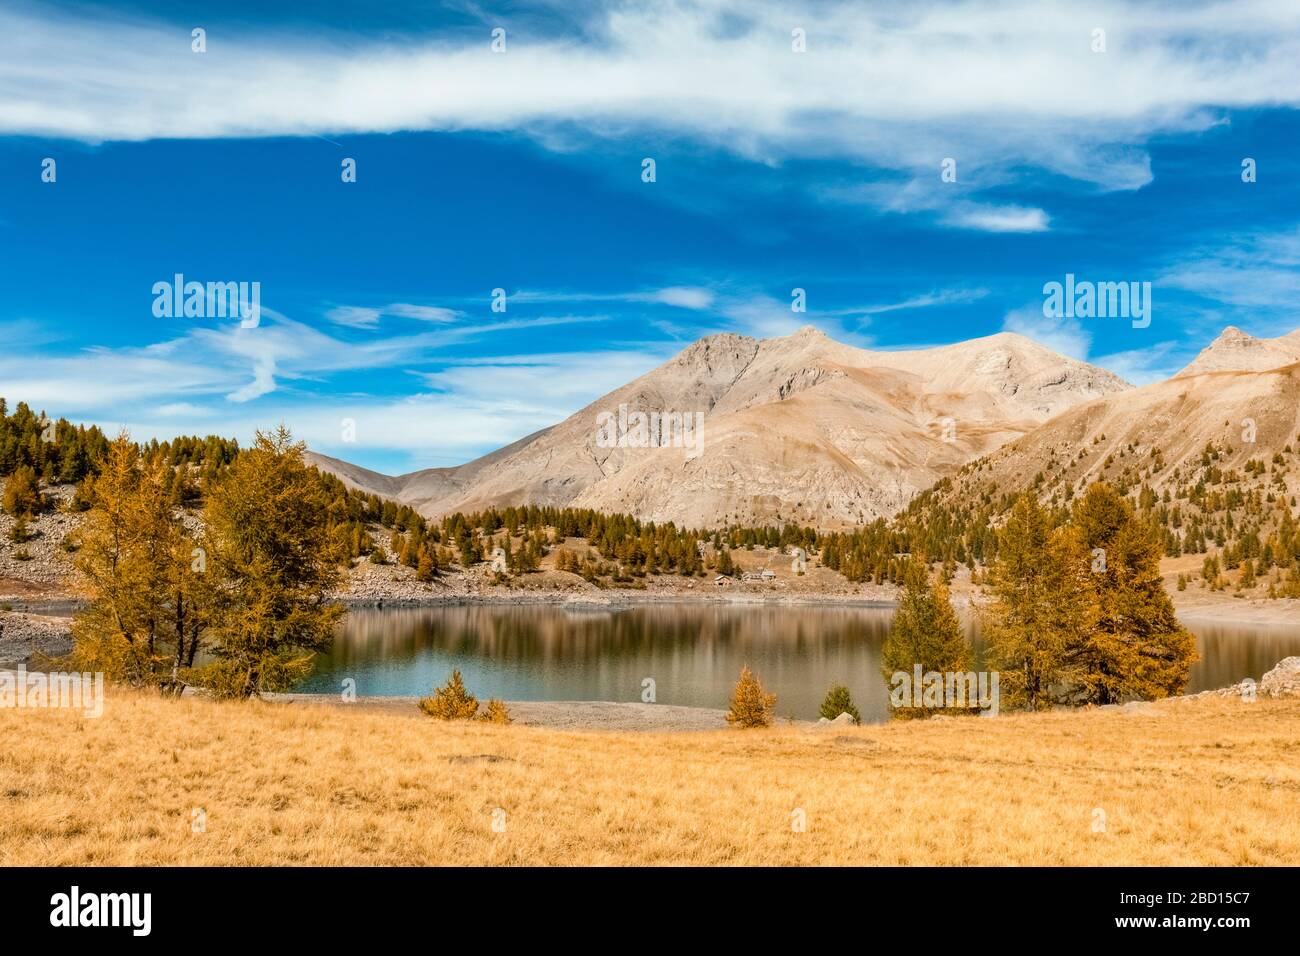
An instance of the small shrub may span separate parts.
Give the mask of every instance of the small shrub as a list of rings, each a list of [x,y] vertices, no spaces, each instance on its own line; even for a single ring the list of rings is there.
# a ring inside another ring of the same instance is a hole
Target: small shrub
[[[854,705],[848,688],[838,684],[829,690],[820,708],[820,716],[832,721],[844,713],[849,714],[855,724],[861,724],[860,713]]]
[[[14,522],[10,530],[9,536],[11,541],[16,544],[22,544],[29,540],[30,536],[27,526],[26,520],[20,515]]]
[[[726,719],[731,724],[744,728],[769,726],[772,722],[776,695],[764,693],[761,683],[748,666],[745,666],[734,689]]]
[[[11,474],[5,484],[0,505],[7,514],[19,519],[33,517],[44,509],[45,501],[39,489],[39,481],[34,470],[28,466],[19,466]]]
[[[444,687],[436,688],[431,697],[421,699],[418,705],[420,710],[431,717],[442,720],[473,719],[478,711],[478,700],[468,693],[459,670],[453,670],[451,677]]]
[[[489,723],[508,724],[513,722],[507,706],[504,701],[493,699],[488,702],[484,713],[479,715],[478,719]]]

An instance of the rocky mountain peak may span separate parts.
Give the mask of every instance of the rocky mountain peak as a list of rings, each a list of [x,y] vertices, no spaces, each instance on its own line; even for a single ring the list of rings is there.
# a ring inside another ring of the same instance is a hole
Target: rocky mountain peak
[[[1261,339],[1247,333],[1235,326],[1229,325],[1201,352],[1195,360],[1180,372],[1180,376],[1218,372],[1243,371],[1262,371],[1291,364],[1300,360],[1300,343],[1294,334],[1273,339]]]

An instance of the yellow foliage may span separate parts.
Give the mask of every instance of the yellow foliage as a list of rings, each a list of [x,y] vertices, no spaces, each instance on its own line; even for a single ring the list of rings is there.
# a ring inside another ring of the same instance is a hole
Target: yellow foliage
[[[472,719],[477,715],[478,705],[477,699],[468,693],[459,670],[453,670],[451,677],[445,687],[435,688],[432,696],[420,700],[417,705],[421,711],[430,716],[442,720]]]
[[[488,702],[484,713],[477,718],[488,723],[508,724],[513,722],[506,704],[501,700],[493,699]]]
[[[765,693],[759,680],[746,665],[742,670],[740,677],[734,689],[726,719],[732,725],[746,728],[755,727],[765,727],[771,725],[776,698],[775,695]]]

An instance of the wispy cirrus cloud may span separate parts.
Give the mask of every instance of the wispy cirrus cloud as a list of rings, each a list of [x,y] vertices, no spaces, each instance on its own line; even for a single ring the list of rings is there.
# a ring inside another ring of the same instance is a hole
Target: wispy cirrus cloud
[[[1158,287],[1184,290],[1219,305],[1213,312],[1215,323],[1242,322],[1241,311],[1260,334],[1278,334],[1290,331],[1297,326],[1297,297],[1300,292],[1300,227],[1288,231],[1232,237],[1223,244],[1192,253],[1158,277]]]
[[[114,19],[20,5],[0,13],[0,35],[23,38],[0,58],[0,132],[98,141],[469,129],[522,132],[549,146],[586,136],[615,137],[656,132],[689,137],[765,163],[801,156],[846,158],[912,174],[954,155],[973,173],[1027,164],[1107,188],[1132,189],[1151,178],[1145,144],[1152,135],[1209,128],[1220,109],[1300,104],[1300,8],[1284,0],[1242,0],[1236,3],[1109,0],[1083,7],[1060,0],[998,0],[977,4],[925,0],[902,7],[829,0],[797,14],[774,0],[634,0],[614,6],[589,5],[572,14],[577,29],[555,36],[512,30],[511,15],[483,15],[483,29],[355,41],[325,33],[208,25],[208,53],[191,53],[188,22]],[[970,212],[961,218],[978,228],[1034,227],[1033,216]],[[506,51],[493,54],[487,31],[497,25],[507,29]],[[806,31],[806,53],[793,51],[791,29]],[[1095,52],[1093,30],[1106,31],[1106,52]]]
[[[1185,342],[1171,341],[1162,341],[1140,349],[1130,350],[1099,356],[1091,360],[1094,364],[1106,369],[1136,385],[1142,386],[1168,378],[1184,367],[1199,349]]]
[[[407,303],[397,303],[387,306],[383,311],[387,314],[399,317],[434,323],[448,323],[453,322],[462,317],[463,313],[457,310],[446,307]]]
[[[1118,351],[1096,356],[1092,355],[1094,335],[1076,319],[1044,316],[1040,304],[1009,311],[1004,317],[1002,330],[1023,335],[1063,355],[1101,367],[1138,386],[1166,379],[1182,368],[1200,347],[1184,341],[1167,340],[1145,345],[1141,348]]]
[[[221,406],[202,400],[217,388],[229,387],[229,370],[194,368],[182,381],[159,374],[166,367],[141,356],[114,355],[113,367],[122,369],[99,389],[68,390],[66,386],[88,370],[84,363],[70,364],[39,405],[55,416],[70,414],[113,431],[126,426],[137,438],[213,432],[246,440],[256,431],[283,420],[315,450],[352,460],[363,459],[395,471],[455,465],[555,423],[604,394],[631,381],[671,357],[677,346],[662,341],[582,352],[490,355],[464,359],[444,359],[440,369],[413,374],[413,393],[394,397],[333,389],[311,394],[273,388],[253,397],[257,383],[246,385],[251,399]],[[193,395],[195,400],[158,401],[163,395]],[[0,360],[0,381],[6,381],[8,371]],[[42,375],[53,366],[40,362]]]
[[[835,184],[818,188],[817,193],[825,202],[867,206],[880,212],[904,215],[924,215],[941,224],[955,228],[992,232],[1023,233],[1043,232],[1049,229],[1050,217],[1042,208],[972,198],[982,189],[1001,184],[1003,176],[981,184],[942,182],[936,165],[934,177],[901,182],[883,181],[855,184]]]
[[[18,395],[30,403],[50,406],[52,414],[82,414],[94,418],[103,413],[147,404],[189,407],[200,401],[245,404],[272,394],[286,385],[320,382],[337,373],[411,368],[441,359],[450,347],[512,331],[605,322],[607,315],[586,315],[518,317],[349,342],[263,305],[261,325],[246,329],[235,323],[196,326],[163,341],[143,347],[92,347],[70,354],[24,353],[0,354],[0,394]]]
[[[713,290],[698,286],[669,286],[654,289],[620,292],[579,292],[551,290],[519,290],[510,295],[510,301],[521,304],[588,303],[623,303],[673,306],[679,308],[698,311],[706,310],[714,304],[716,296]]]
[[[792,308],[793,298],[781,299],[762,292],[730,292],[718,297],[716,312],[730,323],[720,331],[735,331],[761,338],[788,335],[806,325],[814,325],[831,336],[847,343],[863,346],[873,345],[873,339],[862,332],[874,316],[909,310],[941,307],[978,301],[989,293],[987,289],[961,287],[935,289],[896,300],[826,308],[819,306],[816,290],[803,289],[805,311],[795,312]]]
[[[350,328],[363,329],[372,329],[378,326],[382,313],[380,309],[355,306],[338,306],[325,311],[325,318],[330,322],[336,325]]]
[[[255,429],[284,419],[318,451],[417,468],[458,463],[563,419],[577,409],[668,360],[688,342],[711,331],[736,331],[763,337],[787,334],[810,323],[845,341],[870,344],[858,331],[873,315],[974,301],[988,293],[982,288],[937,288],[895,300],[818,310],[815,297],[807,313],[792,313],[789,300],[731,288],[681,285],[627,293],[522,292],[511,304],[644,303],[691,314],[698,324],[657,341],[603,339],[595,348],[529,354],[501,351],[468,356],[451,351],[469,342],[506,342],[517,331],[609,322],[606,313],[498,317],[492,321],[441,323],[406,333],[347,336],[344,330],[376,332],[397,307],[333,307],[325,312],[332,324],[317,328],[263,304],[261,324],[249,329],[233,323],[194,326],[148,347],[90,348],[68,355],[0,356],[0,390],[48,408],[51,413],[114,428],[126,424],[141,438],[216,431],[246,440]],[[373,382],[372,372],[405,375],[416,385],[410,394],[397,397],[339,386],[348,381]],[[357,422],[358,445],[349,448],[338,423],[344,418]]]
[[[1044,316],[1041,305],[1013,310],[1004,315],[1002,330],[1023,335],[1061,354],[1080,360],[1087,360],[1093,337],[1075,318],[1055,318]]]
[[[852,316],[859,315],[868,316],[906,310],[970,303],[985,298],[990,292],[985,288],[963,288],[936,289],[897,301],[867,305],[856,308],[831,310],[830,314],[838,316]]]
[[[457,321],[465,313],[447,307],[407,303],[393,303],[379,307],[347,305],[336,306],[326,310],[324,316],[331,324],[356,329],[373,329],[378,328],[383,317],[388,316],[434,323],[449,323]]]

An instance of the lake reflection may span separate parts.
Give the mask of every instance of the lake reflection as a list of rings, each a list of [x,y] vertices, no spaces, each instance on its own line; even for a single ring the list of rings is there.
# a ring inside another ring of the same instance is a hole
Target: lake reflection
[[[336,693],[345,678],[354,678],[359,696],[423,695],[459,667],[471,692],[481,699],[640,701],[644,678],[654,679],[658,703],[724,708],[741,667],[748,662],[777,697],[777,716],[815,719],[824,693],[834,682],[848,685],[865,721],[887,719],[886,688],[879,673],[881,648],[893,615],[893,609],[844,607],[703,606],[682,604],[607,610],[576,610],[544,606],[471,606],[351,611],[341,626],[332,651],[318,658],[315,671],[298,690]],[[1247,676],[1258,678],[1285,656],[1300,654],[1300,628],[1207,624],[1189,621],[1203,657],[1193,668],[1189,692],[1228,685]],[[967,626],[978,655],[983,649],[976,628]]]

